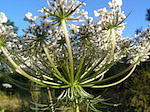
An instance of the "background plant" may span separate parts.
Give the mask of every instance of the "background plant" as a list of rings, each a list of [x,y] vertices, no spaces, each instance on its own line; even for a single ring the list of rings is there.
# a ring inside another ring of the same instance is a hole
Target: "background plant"
[[[4,13],[1,13],[1,17],[0,50],[1,61],[9,66],[8,68],[11,73],[15,73],[16,72],[26,77],[37,84],[32,86],[41,88],[44,87],[49,91],[49,87],[57,90],[55,91],[61,91],[60,95],[56,96],[58,101],[64,101],[68,104],[73,107],[73,111],[77,112],[81,111],[80,110],[79,104],[86,103],[86,111],[92,111],[90,110],[98,111],[96,105],[105,101],[105,100],[100,98],[99,96],[95,97],[87,92],[84,88],[104,88],[113,86],[118,84],[122,82],[130,76],[140,61],[144,61],[149,58],[149,35],[150,31],[148,27],[146,31],[145,31],[137,35],[133,38],[126,38],[121,36],[125,26],[124,20],[127,18],[122,10],[121,12],[122,0],[114,0],[108,3],[109,11],[105,8],[94,11],[95,16],[100,18],[98,21],[94,22],[92,17],[88,17],[88,12],[87,12],[80,8],[86,4],[75,0],[66,1],[68,0],[54,0],[52,1],[47,1],[49,8],[44,7],[38,12],[42,13],[40,25],[36,24],[37,15],[32,18],[32,13],[28,12],[24,19],[32,24],[24,31],[25,33],[24,38],[18,39],[13,39],[9,37],[16,37],[16,35],[13,31],[11,26],[7,26],[3,24],[7,21],[7,19]],[[107,71],[112,67],[119,61],[121,61],[125,56],[127,60],[125,62],[130,64],[125,69],[116,73],[117,74],[106,75]],[[49,107],[53,112],[58,108],[54,108],[54,104],[50,92],[49,93],[49,103],[46,107]],[[14,81],[27,87],[27,85],[12,79]],[[73,24],[73,22],[82,22],[82,24]],[[46,106],[40,104],[38,106]]]

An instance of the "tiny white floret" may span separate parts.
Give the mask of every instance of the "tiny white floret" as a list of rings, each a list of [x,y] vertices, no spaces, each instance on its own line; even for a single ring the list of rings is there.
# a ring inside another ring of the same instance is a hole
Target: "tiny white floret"
[[[29,13],[25,14],[25,17],[30,20],[32,19],[32,13],[28,12]]]
[[[115,0],[114,3],[115,1],[115,6],[117,6],[121,7],[122,5],[122,0]]]
[[[94,11],[94,16],[97,17],[99,16],[99,14],[95,9]]]
[[[6,13],[0,12],[0,25],[1,23],[5,23],[9,20],[8,19],[5,14]]]

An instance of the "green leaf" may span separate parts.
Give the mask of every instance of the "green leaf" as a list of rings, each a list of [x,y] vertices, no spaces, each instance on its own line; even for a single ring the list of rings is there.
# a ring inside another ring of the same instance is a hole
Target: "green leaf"
[[[0,110],[0,112],[5,112],[5,109],[1,109],[3,110]]]

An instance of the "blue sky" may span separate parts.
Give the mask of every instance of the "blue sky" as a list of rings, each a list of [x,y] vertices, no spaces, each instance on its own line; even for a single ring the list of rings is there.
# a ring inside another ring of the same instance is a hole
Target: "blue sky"
[[[47,4],[46,0],[0,0],[0,12],[4,12],[8,18],[9,19],[15,22],[15,25],[19,27],[18,35],[23,35],[22,29],[23,29],[27,28],[29,24],[25,21],[23,19],[26,13],[29,12],[33,13],[34,16],[37,16],[41,14],[37,12],[39,11],[37,10],[41,9],[42,6],[48,7]],[[125,11],[126,16],[132,9],[134,9],[132,13],[125,22],[127,23],[126,26],[124,33],[123,31],[123,36],[127,36],[132,37],[134,34],[136,29],[139,28],[143,27],[144,28],[148,26],[149,22],[145,20],[146,9],[149,9],[150,7],[150,0],[123,0],[123,3],[122,10]],[[99,8],[107,7],[107,3],[112,0],[86,0],[85,2],[87,5],[83,7],[85,10],[89,12],[89,16],[94,17],[94,10],[101,9]]]

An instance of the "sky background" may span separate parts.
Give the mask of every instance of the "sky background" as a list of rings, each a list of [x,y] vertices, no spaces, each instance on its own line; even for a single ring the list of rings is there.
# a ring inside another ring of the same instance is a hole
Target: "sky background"
[[[23,20],[27,12],[31,12],[33,15],[34,16],[38,16],[41,14],[37,11],[40,10],[42,6],[48,7],[46,0],[0,0],[0,12],[4,12],[8,18],[9,20],[14,21],[16,26],[19,28],[18,35],[20,36],[24,34],[22,31],[22,29],[24,29],[28,27],[29,23]],[[143,29],[148,26],[149,22],[145,20],[146,16],[145,16],[147,12],[146,13],[146,9],[150,9],[150,0],[123,0],[123,3],[122,10],[126,12],[125,13],[127,16],[133,8],[133,11],[130,16],[129,16],[125,22],[127,23],[125,29],[123,33],[123,36],[127,36],[131,37],[135,34],[135,30],[142,27]],[[86,6],[82,7],[87,11],[88,11],[90,17],[94,17],[94,10],[95,10],[106,7],[108,10],[107,3],[112,0],[85,0]]]

